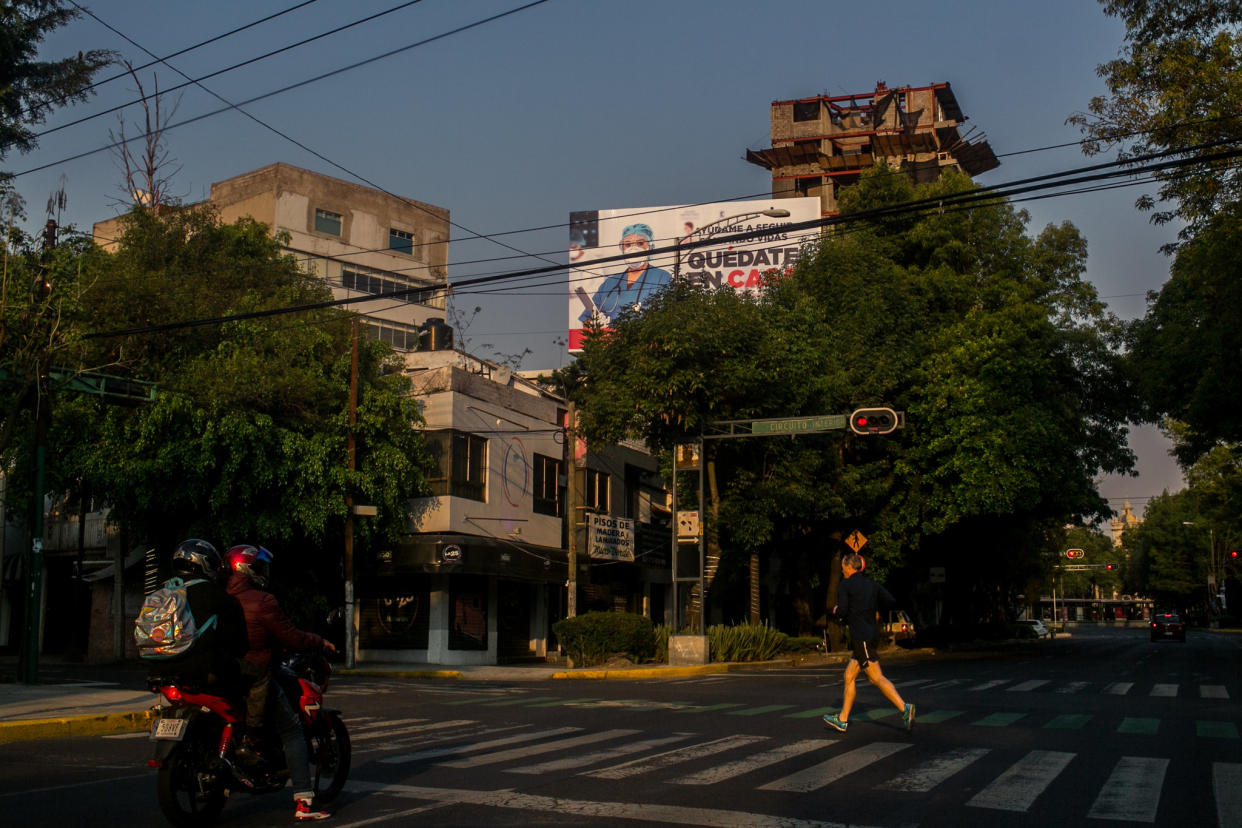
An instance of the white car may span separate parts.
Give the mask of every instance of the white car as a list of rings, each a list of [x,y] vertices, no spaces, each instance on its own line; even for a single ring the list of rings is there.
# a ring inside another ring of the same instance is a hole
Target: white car
[[[1019,626],[1027,628],[1031,631],[1029,635],[1038,638],[1049,637],[1049,632],[1041,620],[1037,619],[1025,619],[1017,622]]]
[[[897,642],[914,639],[916,634],[915,627],[908,615],[904,611],[892,610],[887,613],[887,620],[882,626],[882,632],[892,637],[893,641]]]

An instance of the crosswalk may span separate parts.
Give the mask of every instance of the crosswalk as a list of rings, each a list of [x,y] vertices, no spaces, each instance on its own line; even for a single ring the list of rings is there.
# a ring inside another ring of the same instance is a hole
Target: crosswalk
[[[1230,696],[1227,686],[1219,684],[1188,684],[1184,689],[1182,683],[1159,682],[1141,685],[1135,682],[1096,682],[1080,681],[1056,682],[1046,679],[1026,679],[999,678],[982,681],[967,679],[933,680],[925,679],[915,679],[893,682],[899,687],[908,687],[931,691],[948,690],[958,690],[968,692],[981,692],[995,690],[1016,693],[1093,694],[1124,696],[1144,695],[1156,698],[1196,697],[1204,699],[1229,700]]]
[[[790,728],[787,737],[753,733],[707,734],[690,729],[660,732],[634,727],[594,729],[569,725],[543,728],[527,725],[491,726],[473,719],[425,720],[418,749],[410,750],[400,735],[381,741],[383,734],[404,734],[419,722],[402,718],[395,728],[381,718],[349,721],[357,753],[377,753],[375,764],[395,768],[417,765],[421,778],[428,767],[468,770],[483,768],[519,783],[523,778],[546,789],[550,778],[638,781],[698,790],[745,788],[797,797],[825,795],[840,784],[855,790],[861,778],[880,795],[916,798],[936,795],[939,808],[948,800],[971,812],[1033,813],[1041,802],[1078,802],[1083,819],[1155,824],[1170,776],[1171,759],[1151,750],[1110,758],[1107,768],[1097,768],[1099,755],[1084,756],[1069,750],[1030,749],[1021,741],[979,746],[950,745],[940,740],[857,739],[858,734],[807,737],[801,726]],[[1242,763],[1206,760],[1198,778],[1211,779],[1210,792],[1219,827],[1242,825]]]

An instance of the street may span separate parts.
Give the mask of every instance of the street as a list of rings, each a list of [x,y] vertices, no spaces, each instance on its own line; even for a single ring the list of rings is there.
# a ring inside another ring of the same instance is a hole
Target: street
[[[1049,824],[1242,825],[1241,636],[1191,629],[1186,643],[1151,643],[1145,628],[1076,629],[1071,638],[1014,645],[1000,652],[892,654],[881,663],[904,697],[918,705],[917,725],[910,735],[879,693],[863,682],[848,733],[829,730],[818,718],[840,705],[842,667],[828,665],[655,681],[551,681],[498,684],[347,677],[332,680],[326,701],[344,709],[355,749],[351,779],[330,824],[539,825],[597,824],[963,826]],[[160,825],[145,734],[0,745],[0,804],[7,825]],[[223,825],[258,826],[291,820],[287,796],[236,796],[223,812]]]

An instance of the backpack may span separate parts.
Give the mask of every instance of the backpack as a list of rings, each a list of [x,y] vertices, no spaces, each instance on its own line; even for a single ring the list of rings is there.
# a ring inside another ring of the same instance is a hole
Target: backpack
[[[197,623],[189,604],[187,588],[194,584],[207,582],[203,579],[184,581],[180,578],[174,577],[146,597],[135,623],[134,634],[139,656],[149,660],[168,659],[183,655],[190,651],[203,633],[215,626],[218,617],[214,614],[202,624]]]

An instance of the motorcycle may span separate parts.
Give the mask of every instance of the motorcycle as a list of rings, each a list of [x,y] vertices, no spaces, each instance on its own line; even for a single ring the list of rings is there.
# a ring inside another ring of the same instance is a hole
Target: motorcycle
[[[147,765],[158,769],[158,801],[165,818],[180,828],[201,828],[216,820],[233,790],[262,795],[283,790],[289,776],[279,738],[272,732],[263,733],[258,761],[243,762],[236,754],[238,725],[245,722],[244,699],[207,693],[169,678],[155,678],[148,684],[163,700],[149,737],[155,742],[154,756]],[[283,659],[273,677],[297,708],[307,743],[313,789],[318,802],[329,803],[338,796],[347,779],[351,761],[350,739],[340,711],[321,704],[332,668],[320,653],[298,652]]]

